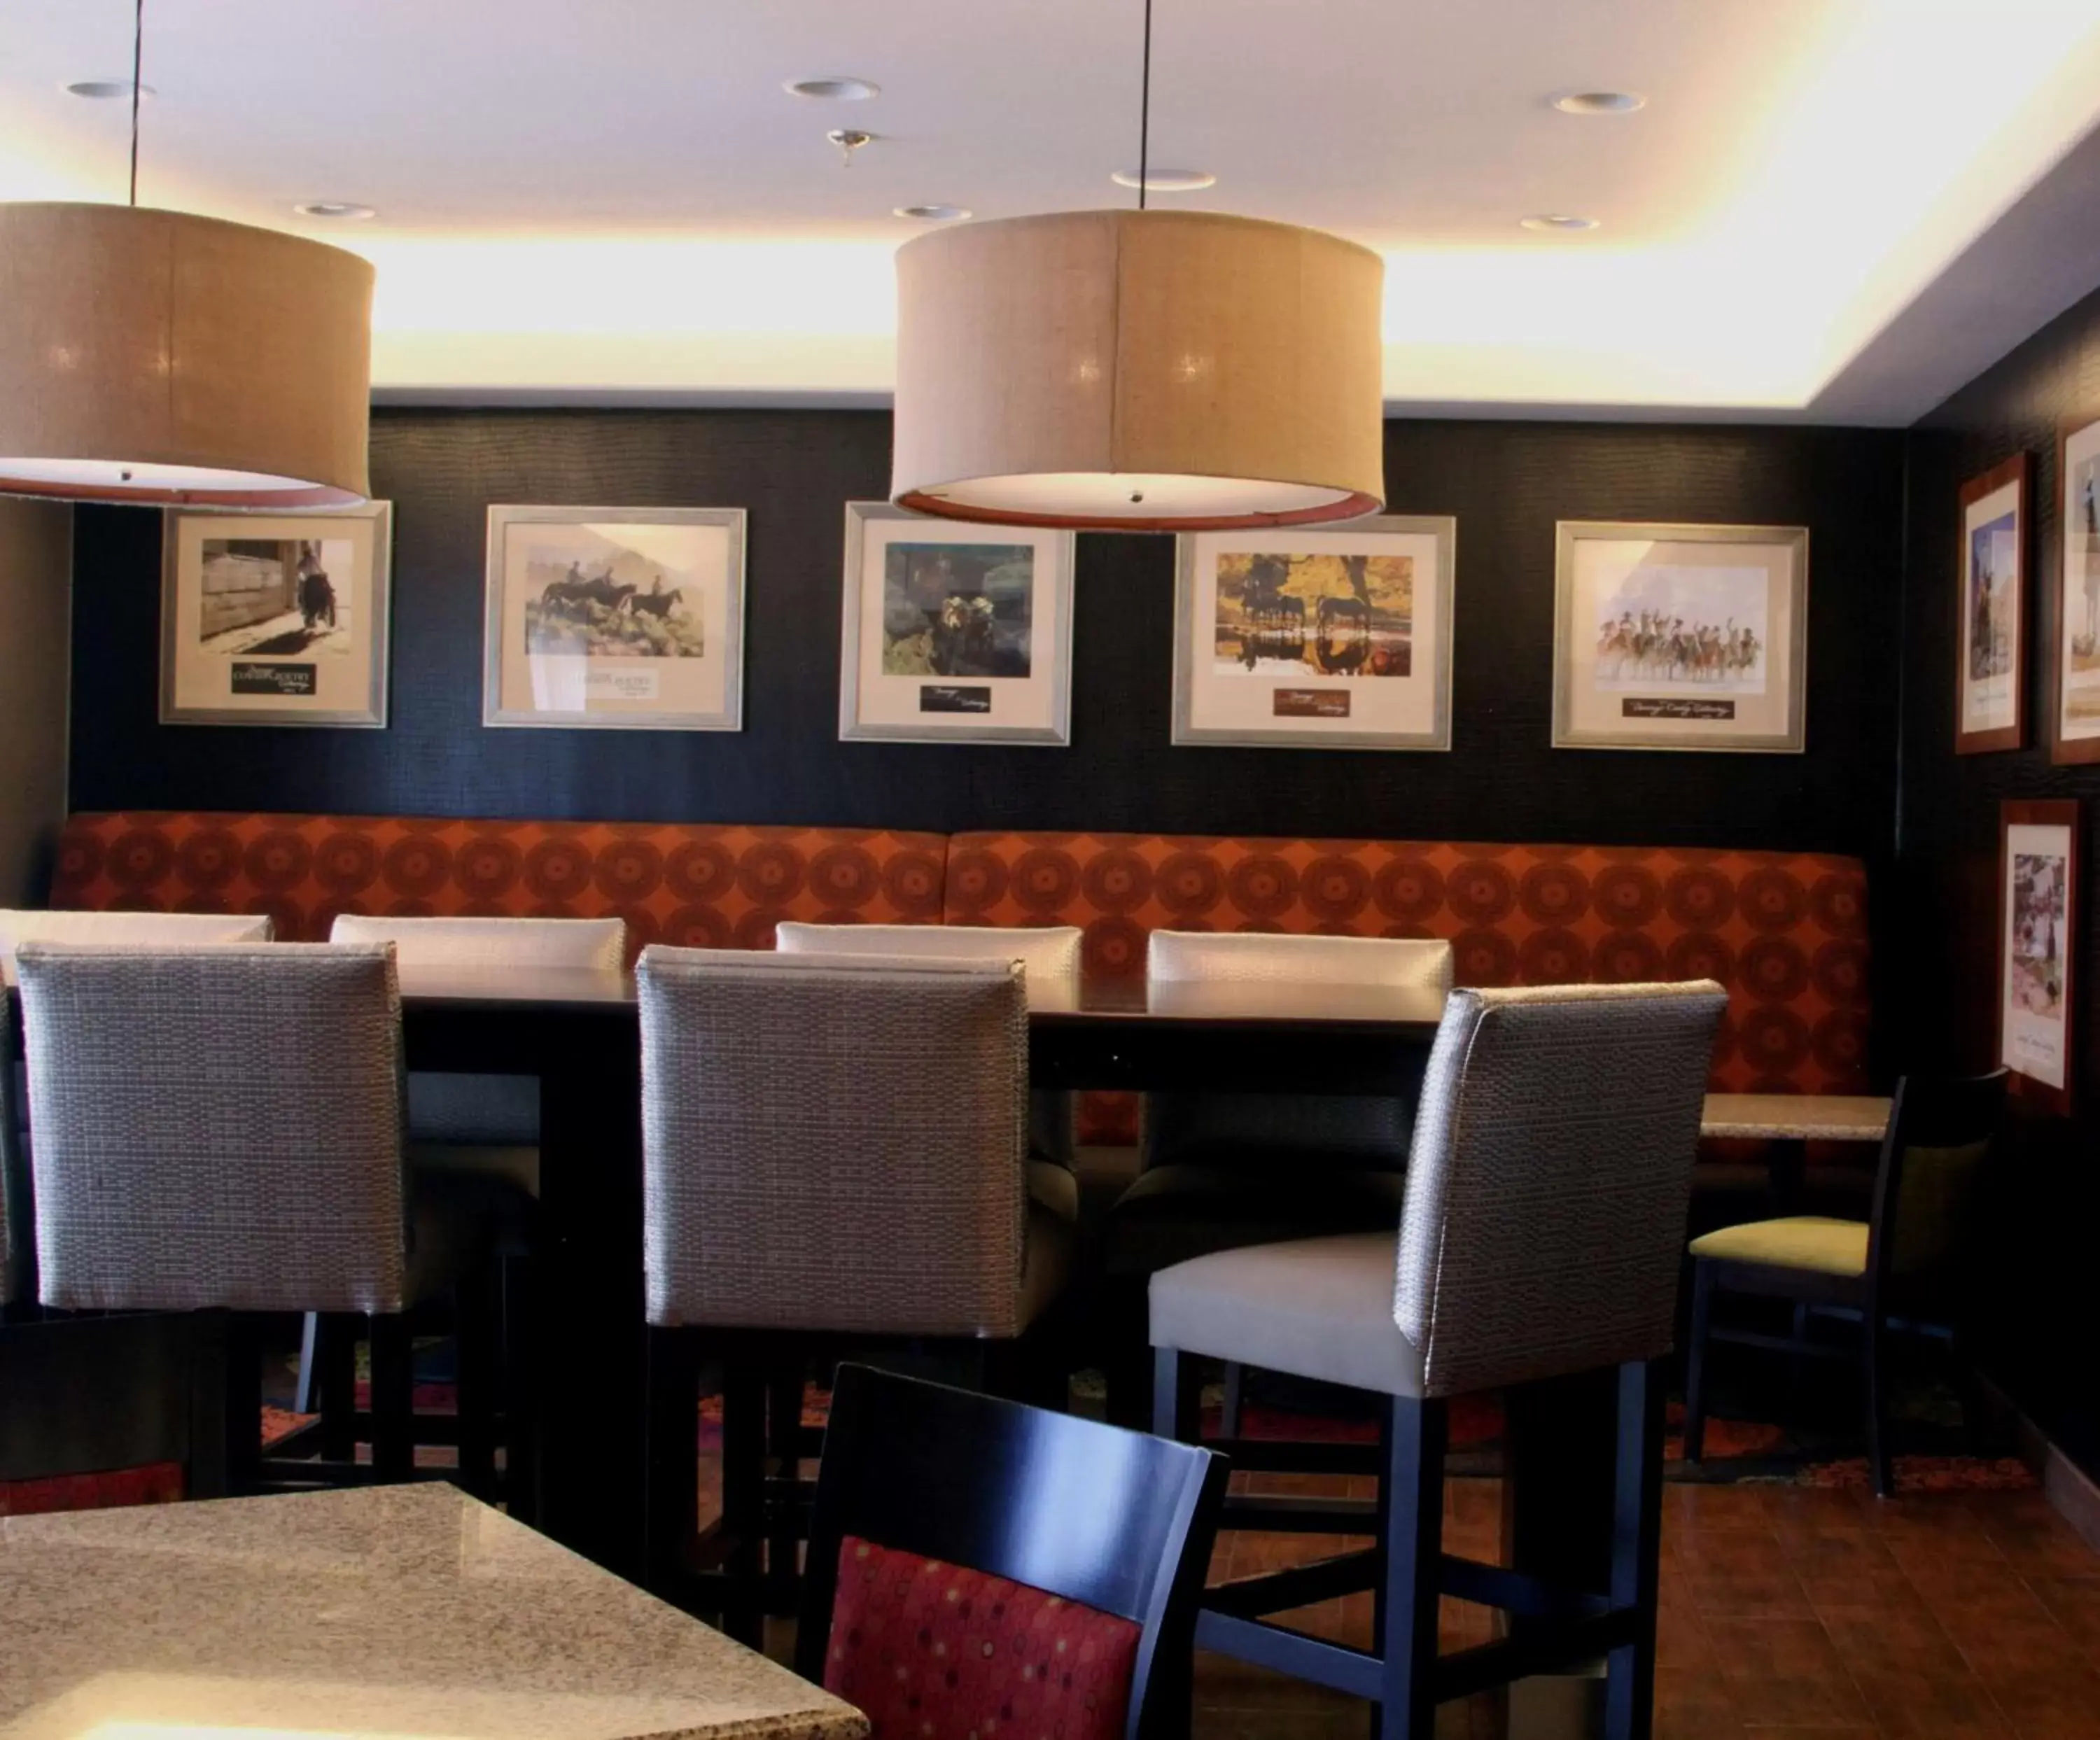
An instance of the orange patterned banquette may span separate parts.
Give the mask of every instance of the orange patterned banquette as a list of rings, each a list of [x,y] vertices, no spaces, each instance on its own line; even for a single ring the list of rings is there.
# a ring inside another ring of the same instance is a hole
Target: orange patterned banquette
[[[1083,834],[934,834],[844,829],[145,813],[76,815],[63,832],[51,894],[55,907],[269,911],[285,939],[324,938],[336,912],[618,915],[628,919],[630,941],[765,949],[777,921],[1082,925],[1090,976],[1139,976],[1152,929],[1250,929],[1449,938],[1462,985],[1714,977],[1731,994],[1711,1080],[1717,1090],[1820,1093],[1865,1091],[1869,1011],[1865,869],[1857,859],[1831,856],[1673,849]],[[1101,1142],[1135,1139],[1132,1101],[1090,1095],[1082,1136]]]

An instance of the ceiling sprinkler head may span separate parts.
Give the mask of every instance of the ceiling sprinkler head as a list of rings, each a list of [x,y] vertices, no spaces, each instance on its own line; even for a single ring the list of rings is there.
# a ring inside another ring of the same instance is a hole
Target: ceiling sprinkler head
[[[872,142],[874,135],[864,130],[855,129],[835,129],[827,132],[827,139],[841,151],[843,165],[850,169],[854,153]]]

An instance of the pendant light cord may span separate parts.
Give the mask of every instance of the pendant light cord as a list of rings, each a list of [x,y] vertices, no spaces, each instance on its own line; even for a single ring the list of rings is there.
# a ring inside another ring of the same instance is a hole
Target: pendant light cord
[[[132,206],[139,203],[139,70],[145,59],[145,0],[135,0],[132,7]],[[1144,0],[1147,7],[1151,7],[1151,0]]]
[[[1145,210],[1149,178],[1149,134],[1150,69],[1152,44],[1152,0],[1145,0],[1140,113],[1140,143],[1138,195],[1138,210]]]

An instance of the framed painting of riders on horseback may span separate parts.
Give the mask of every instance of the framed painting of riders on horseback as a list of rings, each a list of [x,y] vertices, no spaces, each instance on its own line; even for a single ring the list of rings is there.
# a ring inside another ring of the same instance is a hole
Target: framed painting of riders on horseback
[[[298,725],[383,728],[387,720],[391,504],[377,501],[325,513],[268,514],[170,510],[164,519],[160,720],[164,724]]]
[[[2061,553],[2050,609],[2045,614],[2051,628],[2050,662],[2054,673],[2049,760],[2058,765],[2100,762],[2100,412],[2089,411],[2065,421],[2059,429],[2057,504]]]
[[[983,526],[924,517],[885,503],[847,503],[840,659],[840,738],[845,741],[960,741],[1060,747],[1069,745],[1074,534],[1029,527]]]
[[[745,517],[743,509],[491,506],[488,511],[483,723],[490,726],[738,731],[742,725]]]
[[[1802,753],[1805,739],[1808,531],[1798,527],[1561,522],[1557,527],[1553,744],[1554,747]]]
[[[1185,534],[1178,541],[1173,738],[1175,744],[1441,751],[1450,747],[1452,608],[1457,522],[1448,517],[1374,516],[1330,530],[1273,529]]]
[[[1964,484],[1959,494],[1963,517],[1957,639],[1957,707],[1955,749],[1958,755],[2023,748],[2027,745],[2027,550],[2031,516],[2031,468],[2027,455],[2022,453]]]

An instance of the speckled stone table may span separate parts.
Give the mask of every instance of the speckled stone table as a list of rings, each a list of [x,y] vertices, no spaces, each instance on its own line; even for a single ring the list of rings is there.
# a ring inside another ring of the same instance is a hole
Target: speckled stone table
[[[1771,1143],[1768,1163],[1770,1207],[1774,1215],[1789,1215],[1798,1209],[1806,1164],[1806,1144],[1811,1141],[1878,1144],[1885,1134],[1893,1102],[1881,1097],[1761,1094],[1713,1094],[1705,1097],[1701,1132],[1704,1138],[1762,1139]]]
[[[0,1733],[13,1740],[240,1730],[409,1740],[683,1740],[683,1736],[862,1740],[868,1724],[848,1705],[448,1486],[417,1485],[0,1520]]]

